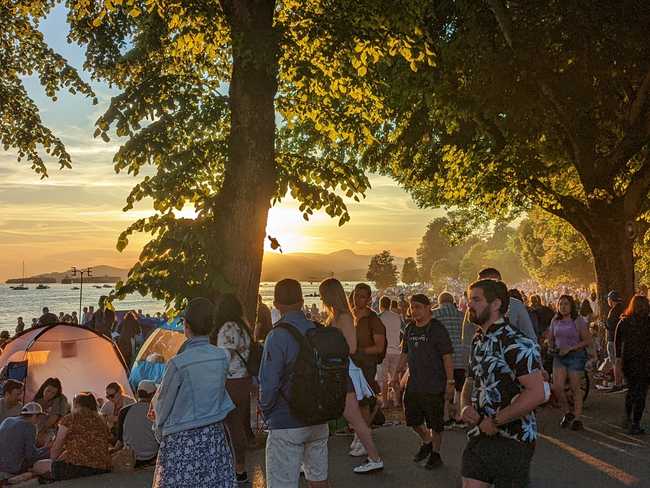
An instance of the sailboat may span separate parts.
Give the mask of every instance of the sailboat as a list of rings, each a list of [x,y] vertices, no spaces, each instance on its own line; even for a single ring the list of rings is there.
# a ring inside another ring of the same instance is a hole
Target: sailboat
[[[29,288],[24,285],[24,274],[25,276],[24,269],[24,260],[22,263],[22,280],[21,285],[17,286],[14,286],[10,287],[11,289],[16,290],[28,290]]]

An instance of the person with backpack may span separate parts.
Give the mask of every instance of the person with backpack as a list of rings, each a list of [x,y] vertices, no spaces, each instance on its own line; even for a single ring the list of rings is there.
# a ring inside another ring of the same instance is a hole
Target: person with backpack
[[[355,363],[361,368],[368,383],[375,392],[379,392],[380,388],[376,381],[377,369],[378,365],[382,363],[387,351],[386,328],[380,318],[370,307],[372,296],[371,287],[365,283],[360,283],[355,286],[352,294],[353,300],[353,311],[357,336],[357,351],[352,357]],[[377,411],[375,398],[364,398],[360,403],[361,411],[367,424],[371,425],[374,415]]]
[[[587,323],[579,315],[576,302],[571,295],[562,295],[558,301],[557,307],[558,311],[550,326],[549,343],[550,351],[554,352],[553,369],[553,391],[560,403],[561,408],[565,413],[560,425],[564,428],[569,427],[573,430],[581,430],[583,426],[581,419],[583,398],[581,388],[581,380],[584,373],[588,357],[587,350],[592,344],[592,337]],[[573,394],[573,411],[570,411],[565,392],[567,377]]]
[[[247,368],[251,349],[251,330],[244,316],[242,304],[234,294],[227,293],[220,296],[215,308],[214,321],[214,329],[211,335],[211,343],[229,351],[230,358],[226,383],[226,389],[235,406],[226,419],[226,424],[230,432],[234,448],[236,476],[238,483],[247,483],[249,480],[246,469],[247,430],[245,424],[250,422],[250,395],[252,387],[252,380]]]
[[[350,452],[350,456],[367,456],[366,462],[352,470],[359,475],[383,469],[384,464],[374,443],[371,430],[362,417],[358,401],[375,395],[366,381],[362,371],[351,359],[349,363],[345,404],[343,416],[355,433]],[[350,353],[355,353],[357,346],[356,332],[353,318],[345,292],[340,281],[334,278],[328,278],[319,285],[319,293],[328,317],[326,322],[327,326],[336,328],[341,331],[345,338],[349,347]]]
[[[425,294],[414,294],[409,301],[413,320],[405,330],[402,346],[402,352],[397,370],[393,379],[393,384],[399,384],[401,374],[409,364],[409,376],[403,400],[406,422],[421,438],[422,444],[414,458],[414,462],[419,463],[427,458],[426,469],[433,469],[442,466],[440,451],[444,426],[444,417],[445,399],[453,401],[455,390],[453,348],[448,331],[442,323],[432,317],[431,302]]]
[[[274,290],[274,307],[280,311],[282,317],[266,338],[260,370],[260,406],[269,430],[266,446],[266,488],[298,488],[302,464],[310,488],[328,488],[328,444],[329,430],[327,422],[340,417],[344,412],[349,358],[349,348],[343,334],[335,327],[323,327],[307,319],[303,311],[303,297],[300,283],[292,279],[284,279],[277,283]]]

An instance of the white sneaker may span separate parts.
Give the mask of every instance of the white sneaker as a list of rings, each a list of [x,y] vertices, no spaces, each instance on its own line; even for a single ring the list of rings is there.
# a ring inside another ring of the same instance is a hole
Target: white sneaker
[[[362,444],[357,445],[354,449],[350,450],[349,455],[353,457],[358,457],[367,456],[367,452],[365,448]]]
[[[350,449],[353,450],[359,446],[361,444],[359,439],[356,434],[355,434],[352,441],[350,445]]]
[[[359,474],[365,474],[376,471],[384,469],[384,462],[380,459],[375,461],[368,458],[365,463],[358,466],[353,469],[353,472]]]

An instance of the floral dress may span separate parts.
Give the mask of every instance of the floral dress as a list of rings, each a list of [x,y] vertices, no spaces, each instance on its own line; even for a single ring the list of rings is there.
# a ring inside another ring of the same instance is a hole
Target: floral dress
[[[236,488],[236,484],[232,453],[224,425],[220,422],[211,425],[167,435],[163,437],[160,447],[152,488],[194,488],[205,487]]]

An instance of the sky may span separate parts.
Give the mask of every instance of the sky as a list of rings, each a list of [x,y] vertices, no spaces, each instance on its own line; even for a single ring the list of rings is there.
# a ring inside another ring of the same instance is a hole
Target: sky
[[[86,266],[109,265],[127,268],[136,262],[141,247],[146,241],[146,235],[133,238],[125,251],[119,253],[115,246],[119,233],[135,220],[153,213],[149,202],[138,206],[134,211],[122,212],[126,196],[138,179],[124,174],[117,175],[113,170],[112,159],[119,146],[119,141],[104,142],[100,139],[93,139],[94,123],[107,107],[112,93],[105,84],[91,83],[100,102],[94,106],[84,97],[61,92],[56,103],[46,98],[37,78],[27,78],[24,83],[37,104],[43,121],[64,143],[72,158],[73,168],[60,170],[55,162],[48,164],[49,179],[41,180],[26,163],[18,163],[14,153],[0,151],[0,281],[20,275],[23,260],[26,275]],[[266,232],[279,240],[285,252],[306,252],[327,253],[348,248],[360,254],[374,254],[386,249],[401,257],[413,256],[428,222],[443,212],[439,210],[418,208],[408,194],[387,177],[371,175],[372,188],[360,203],[347,200],[352,221],[341,227],[323,212],[315,213],[308,223],[304,221],[295,201],[289,197],[271,209]],[[40,26],[47,42],[81,72],[84,79],[90,82],[90,75],[82,71],[83,49],[66,41],[65,8],[59,5]]]

